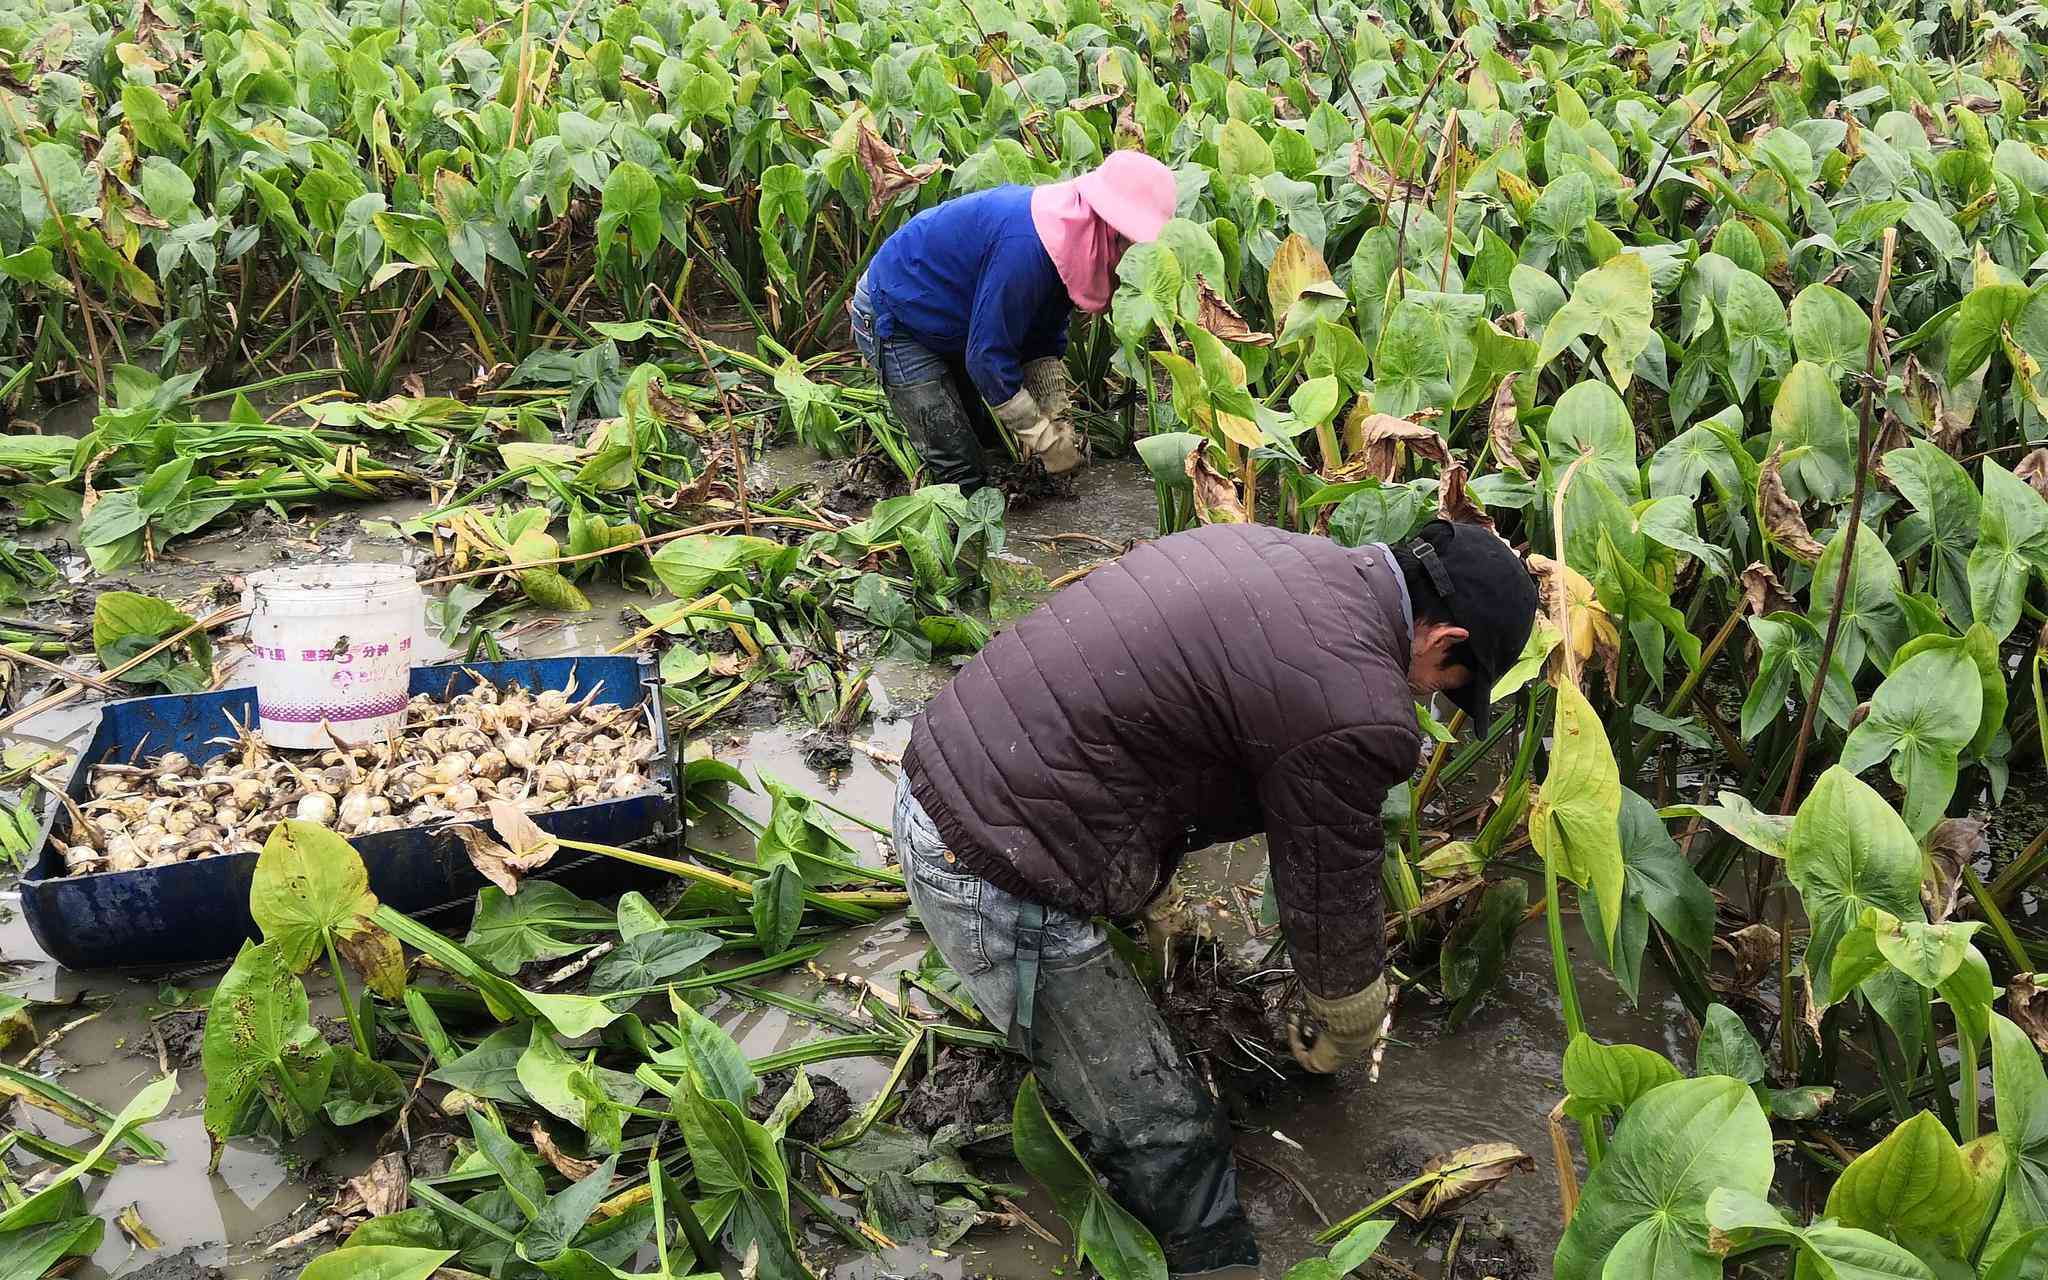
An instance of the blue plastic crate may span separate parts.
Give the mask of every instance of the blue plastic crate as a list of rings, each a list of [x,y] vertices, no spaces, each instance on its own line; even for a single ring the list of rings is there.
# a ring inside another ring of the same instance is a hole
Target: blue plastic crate
[[[157,967],[199,963],[232,957],[244,939],[260,937],[247,905],[258,854],[221,855],[132,871],[66,876],[61,854],[47,840],[63,808],[53,796],[45,808],[40,849],[20,887],[23,913],[37,942],[53,959],[70,969]],[[578,698],[595,688],[599,704],[642,706],[658,747],[647,771],[654,785],[644,794],[533,815],[543,830],[567,838],[621,845],[680,838],[683,828],[677,800],[675,761],[648,660],[626,657],[588,656],[415,667],[409,692],[446,698],[476,685],[478,678],[537,690],[568,687],[573,672]],[[81,805],[89,796],[89,765],[179,751],[198,762],[226,752],[234,721],[255,725],[255,689],[237,688],[202,694],[144,697],[109,702],[66,790]],[[445,822],[353,837],[378,900],[411,915],[467,902],[486,884]],[[595,856],[552,864],[539,873],[589,897],[617,893],[660,875],[610,858]]]

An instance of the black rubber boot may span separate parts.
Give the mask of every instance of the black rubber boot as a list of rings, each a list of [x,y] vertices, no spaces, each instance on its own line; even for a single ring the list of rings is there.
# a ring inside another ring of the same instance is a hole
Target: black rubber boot
[[[941,378],[913,384],[888,386],[888,399],[920,456],[933,483],[955,483],[968,495],[985,485],[986,476],[981,447],[969,409],[951,378]]]
[[[1088,1132],[1091,1158],[1118,1201],[1156,1234],[1172,1275],[1187,1276],[1258,1263],[1257,1241],[1239,1201],[1228,1118],[1192,1068],[1136,976],[1107,947],[1076,962],[1043,967],[1038,986],[1034,1059],[1051,1090]]]

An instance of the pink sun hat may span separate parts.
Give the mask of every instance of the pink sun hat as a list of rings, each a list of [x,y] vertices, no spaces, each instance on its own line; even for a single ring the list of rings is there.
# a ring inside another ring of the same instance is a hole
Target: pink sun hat
[[[1123,150],[1113,152],[1099,167],[1078,178],[1032,188],[1030,211],[1035,230],[1076,308],[1096,314],[1107,309],[1117,284],[1116,267],[1127,245],[1155,241],[1175,211],[1177,192],[1173,173],[1167,166],[1142,152]]]
[[[1092,211],[1132,244],[1155,241],[1175,211],[1177,191],[1172,171],[1160,161],[1138,150],[1118,150],[1111,153],[1099,167],[1075,180],[1073,185]]]

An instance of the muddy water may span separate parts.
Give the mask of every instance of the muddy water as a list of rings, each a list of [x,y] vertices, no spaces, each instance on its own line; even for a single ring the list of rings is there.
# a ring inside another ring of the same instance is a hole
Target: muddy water
[[[1458,1275],[1546,1275],[1559,1215],[1544,1118],[1558,1099],[1562,1028],[1540,924],[1520,934],[1503,988],[1455,1034],[1419,996],[1403,1009],[1377,1085],[1352,1072],[1330,1087],[1278,1094],[1244,1114],[1239,1151],[1294,1175],[1318,1207],[1287,1181],[1249,1163],[1242,1169],[1245,1201],[1266,1248],[1262,1274],[1275,1277],[1310,1253],[1324,1214],[1337,1219],[1404,1181],[1431,1155],[1477,1141],[1511,1141],[1540,1160],[1470,1207]],[[366,1148],[280,1152],[258,1143],[232,1143],[211,1175],[200,1111],[204,1084],[195,1062],[170,1112],[149,1130],[172,1151],[167,1165],[132,1165],[93,1185],[96,1211],[110,1218],[132,1202],[163,1243],[159,1253],[138,1250],[115,1229],[80,1276],[92,1280],[127,1274],[183,1249],[239,1278],[296,1274],[296,1261],[264,1253],[265,1245],[314,1218],[334,1184],[368,1159]],[[44,1034],[94,1008],[101,1016],[64,1036],[35,1066],[103,1105],[115,1108],[158,1069],[148,1018],[181,999],[202,999],[215,974],[187,974],[168,984],[62,971],[40,955],[8,898],[0,896],[0,955],[10,966],[0,990],[84,1007],[40,1010]],[[417,504],[346,509],[310,536],[303,523],[256,538],[234,534],[178,544],[179,558],[123,574],[124,586],[183,600],[282,559],[404,559],[408,546],[362,527],[416,514]],[[1039,502],[1011,517],[1008,549],[1055,578],[1153,532],[1153,486],[1136,462],[1116,462],[1083,473],[1074,499]],[[713,730],[698,745],[738,765],[823,792],[844,809],[886,825],[895,772],[865,751],[830,776],[810,772],[797,745],[800,725]],[[1043,1276],[1066,1261],[1030,1234],[981,1231],[943,1258],[918,1249],[837,1259],[839,1280],[872,1280],[904,1274]],[[1691,1038],[1681,1009],[1646,976],[1645,1011],[1635,1011],[1590,963],[1580,973],[1589,1022],[1601,1038],[1638,1041],[1687,1060]],[[597,587],[590,614],[521,622],[505,640],[520,655],[603,652],[633,630],[638,595]],[[1262,844],[1248,841],[1198,854],[1193,870],[1203,895],[1216,902],[1214,929],[1249,960],[1266,945],[1249,937],[1228,886],[1247,885],[1252,903],[1265,868]],[[900,752],[917,709],[943,684],[947,670],[895,663],[874,673],[874,719],[857,734],[884,758]],[[921,956],[925,937],[900,916],[835,938],[820,966],[882,979]],[[750,1055],[766,1054],[817,1033],[781,1012],[729,1002],[712,1010]],[[777,450],[756,464],[756,487],[824,477],[825,467],[794,450]],[[26,728],[28,738],[81,747],[93,720],[88,706],[64,709]],[[1388,1250],[1417,1273],[1439,1275],[1447,1230],[1414,1238],[1398,1232]],[[816,1066],[863,1100],[883,1082],[888,1063],[845,1059]],[[16,1112],[16,1121],[67,1142],[80,1134],[41,1112]],[[707,822],[690,833],[693,843],[742,848],[741,834]],[[885,856],[870,833],[847,822],[844,835],[869,858]],[[781,979],[790,992],[821,999],[818,982],[800,973]],[[1049,1205],[1034,1197],[1024,1207],[1057,1230]],[[765,801],[740,793],[737,807],[764,818]]]

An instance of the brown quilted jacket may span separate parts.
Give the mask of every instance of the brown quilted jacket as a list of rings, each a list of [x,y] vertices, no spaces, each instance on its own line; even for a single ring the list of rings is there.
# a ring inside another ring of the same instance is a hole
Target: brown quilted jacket
[[[1126,918],[1164,887],[1188,851],[1265,831],[1281,918],[1298,972],[1309,990],[1330,998],[1355,992],[1378,976],[1383,960],[1381,802],[1416,767],[1421,739],[1406,678],[1410,639],[1398,570],[1383,552],[1256,525],[1214,525],[1149,542],[1071,585],[991,641],[919,716],[903,763],[913,792],[959,859],[979,876],[1013,893],[1076,913]]]

